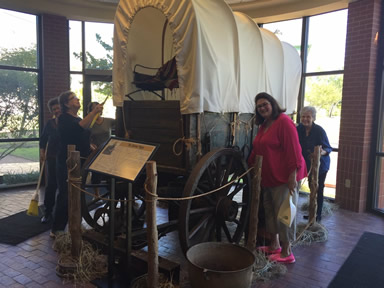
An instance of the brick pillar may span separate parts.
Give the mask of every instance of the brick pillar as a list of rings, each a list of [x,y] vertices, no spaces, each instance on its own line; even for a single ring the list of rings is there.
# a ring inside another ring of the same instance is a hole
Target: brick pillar
[[[367,196],[370,150],[371,146],[373,117],[376,68],[378,47],[374,42],[375,36],[379,30],[381,13],[381,0],[361,0],[349,4],[348,20],[346,44],[345,63],[341,118],[338,162],[336,188],[336,201],[341,208],[357,212],[365,212],[367,205]]]
[[[69,62],[69,28],[67,19],[65,17],[52,15],[43,14],[41,17],[42,27],[42,76],[43,106],[40,111],[44,114],[43,118],[45,123],[51,116],[47,107],[47,102],[52,98],[57,96],[62,92],[70,89]]]

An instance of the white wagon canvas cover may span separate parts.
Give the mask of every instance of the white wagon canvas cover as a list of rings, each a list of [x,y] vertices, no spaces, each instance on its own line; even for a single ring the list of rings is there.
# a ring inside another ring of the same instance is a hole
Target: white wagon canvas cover
[[[174,54],[176,58],[179,86],[181,114],[200,113],[204,111],[219,112],[233,112],[238,111],[238,81],[239,73],[237,27],[231,9],[223,0],[186,0],[182,1],[134,0],[121,0],[118,6],[115,17],[113,78],[114,84],[114,102],[115,106],[121,106],[126,94],[135,90],[132,72],[136,64],[154,67],[160,67],[162,63],[162,29],[167,19],[169,27],[169,34],[165,38],[164,55],[168,55],[167,62]]]
[[[249,113],[254,112],[254,96],[260,92],[267,92],[276,98],[283,107],[289,108],[287,112],[290,113],[295,110],[301,73],[300,57],[293,47],[288,44],[282,44],[272,32],[261,28],[244,13],[234,12],[223,0],[161,0],[121,0],[117,8],[115,19],[113,80],[114,106],[122,106],[126,94],[138,90],[133,83],[133,72],[136,64],[157,68],[175,56],[176,62],[179,88],[171,96],[180,101],[181,114],[201,113],[205,111],[220,113],[232,112]],[[158,99],[150,94],[138,92],[134,99]]]

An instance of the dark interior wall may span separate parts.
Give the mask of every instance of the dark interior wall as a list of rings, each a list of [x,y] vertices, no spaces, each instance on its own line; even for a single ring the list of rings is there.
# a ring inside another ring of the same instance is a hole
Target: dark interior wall
[[[375,102],[375,87],[378,47],[374,40],[380,26],[382,0],[361,0],[349,4],[346,45],[344,79],[340,131],[339,150],[336,187],[336,201],[342,208],[357,212],[364,212],[367,206],[368,180],[369,166],[374,164],[369,162],[373,128],[373,122],[378,120],[373,118]]]
[[[44,123],[51,117],[47,108],[47,102],[52,98],[57,96],[62,92],[70,89],[69,60],[69,27],[68,21],[65,17],[45,14],[41,15],[41,41],[42,57],[41,61],[42,67],[42,88],[43,106],[41,110],[43,114]]]

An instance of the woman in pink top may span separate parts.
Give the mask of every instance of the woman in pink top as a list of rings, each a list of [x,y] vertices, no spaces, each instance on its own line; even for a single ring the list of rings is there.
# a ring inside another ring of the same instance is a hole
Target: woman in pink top
[[[284,114],[285,110],[281,108],[275,99],[270,95],[264,92],[258,94],[255,98],[255,102],[256,124],[259,125],[259,130],[253,142],[253,149],[248,161],[249,165],[252,166],[255,160],[255,156],[259,155],[263,156],[261,177],[262,176],[261,182],[266,222],[266,229],[271,235],[271,241],[269,246],[264,246],[257,248],[269,255],[269,260],[286,263],[295,263],[295,258],[291,250],[290,239],[295,239],[296,221],[293,222],[291,228],[278,221],[277,217],[279,209],[285,198],[291,193],[295,206],[297,202],[298,181],[306,177],[306,165],[301,153],[301,149],[296,128],[292,120]]]

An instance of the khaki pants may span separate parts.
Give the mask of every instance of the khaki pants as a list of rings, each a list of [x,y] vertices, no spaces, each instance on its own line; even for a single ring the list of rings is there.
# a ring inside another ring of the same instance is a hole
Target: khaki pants
[[[279,233],[279,239],[283,242],[288,242],[296,240],[296,216],[290,228],[280,222],[277,218],[280,207],[286,197],[288,197],[289,193],[288,185],[285,184],[280,186],[274,187],[262,187],[263,199],[263,203],[265,212],[266,230],[270,233],[274,235]],[[298,194],[298,188],[296,188],[292,200],[297,208]]]

